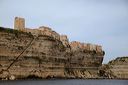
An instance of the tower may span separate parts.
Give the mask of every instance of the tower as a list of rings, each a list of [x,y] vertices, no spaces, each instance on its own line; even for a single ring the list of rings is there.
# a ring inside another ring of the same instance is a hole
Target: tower
[[[21,31],[25,31],[25,19],[24,18],[16,17],[15,18],[14,25],[14,29]]]
[[[63,45],[67,47],[69,45],[69,41],[66,35],[60,35],[60,40],[63,44]]]

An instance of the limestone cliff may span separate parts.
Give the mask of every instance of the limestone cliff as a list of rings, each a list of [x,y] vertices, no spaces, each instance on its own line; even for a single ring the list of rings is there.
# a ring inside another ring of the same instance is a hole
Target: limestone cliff
[[[106,78],[119,79],[128,79],[128,56],[124,56],[126,57],[119,57],[114,60],[111,61],[107,64],[102,66],[101,70],[100,71],[100,75],[106,77]]]
[[[98,67],[102,64],[103,56],[104,55],[102,49],[98,51],[98,48],[94,50],[91,50],[89,46],[87,50],[86,47],[87,46],[79,47],[79,49],[75,48],[77,47],[76,42],[73,42],[69,43],[68,38],[64,35],[60,35],[53,31],[52,30],[48,32],[47,32],[45,27],[41,29],[40,27],[39,30],[30,29],[26,32],[19,31],[11,29],[3,28],[1,26],[0,31],[0,78],[4,79],[5,78],[11,79],[16,78],[16,79],[21,78],[26,78],[30,76],[34,76],[44,78],[54,77],[59,78],[57,77],[66,78],[97,78]],[[77,44],[82,46],[82,43]],[[44,34],[42,34],[44,30],[45,28],[45,30]],[[53,36],[52,31],[54,34]]]
[[[1,73],[0,77],[3,78],[7,78],[13,76],[15,76],[15,78],[22,78],[27,77],[32,75],[44,78],[51,76],[58,77],[64,77],[64,64],[66,60],[65,56],[64,58],[65,53],[65,49],[66,50],[63,45],[62,42],[52,37],[45,35],[33,36],[32,34],[28,33],[20,32],[15,30],[7,29],[0,28],[0,66]]]
[[[95,45],[88,43],[81,43],[76,41],[70,42],[69,41],[67,36],[65,35],[61,35],[50,28],[48,27],[42,26],[38,28],[31,29],[27,28],[25,28],[25,19],[16,17],[14,23],[14,29],[11,29],[0,27],[0,78],[3,79],[15,79],[32,77],[47,78],[99,78],[99,67],[102,65],[103,57],[105,53],[100,45]]]
[[[104,53],[104,52],[101,47],[102,46],[96,45],[95,45],[87,43],[82,43],[75,41],[74,41],[70,43],[71,49],[70,55],[71,54],[68,59],[69,59],[69,61],[66,67],[68,68],[67,71],[69,72],[67,72],[69,76],[69,77],[78,78],[98,78],[98,70],[99,68],[102,64]]]

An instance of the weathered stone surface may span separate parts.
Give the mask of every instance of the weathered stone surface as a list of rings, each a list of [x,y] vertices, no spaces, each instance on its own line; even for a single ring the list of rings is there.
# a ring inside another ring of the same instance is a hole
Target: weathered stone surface
[[[55,32],[50,29],[45,28],[46,31],[44,33],[44,28],[34,29],[29,29],[25,32],[18,31],[10,29],[1,28],[0,31],[0,37],[1,35],[0,42],[0,69],[1,73],[0,74],[0,78],[5,79],[10,79],[12,80],[20,78],[26,78],[30,76],[34,76],[42,78],[56,77],[69,78],[98,78],[98,68],[101,64],[103,59],[103,52],[99,53],[99,54],[88,49],[84,48],[85,44],[83,43],[77,42],[79,43],[73,42],[69,43],[67,36],[63,35],[60,36],[59,34]],[[52,36],[55,35],[57,36]]]
[[[16,17],[15,18],[14,25],[14,29],[21,31],[25,31],[25,19],[24,18]]]
[[[66,35],[61,35],[51,29],[51,28],[43,26],[36,28],[33,29],[25,28],[25,20],[22,18],[16,17],[15,20],[15,25],[14,30],[12,29],[0,28],[0,74],[0,78],[4,79],[8,79],[12,80],[20,78],[25,78],[33,76],[35,77],[46,78],[60,77],[63,78],[97,78],[99,77],[98,73],[99,71],[98,70],[101,65],[103,60],[104,52],[101,46],[88,43],[81,43],[76,41],[74,42],[69,42],[69,41]]]
[[[60,35],[60,39],[61,41],[65,47],[69,47],[69,41],[66,35]]]
[[[65,35],[61,35],[51,29],[51,28],[43,26],[36,28],[33,29],[25,28],[25,20],[22,18],[16,17],[15,20],[14,29],[16,30],[0,27],[0,79],[6,80],[10,79],[11,80],[22,78],[36,77],[41,78],[119,78],[123,78],[128,79],[128,57],[124,57],[118,58],[109,62],[108,64],[104,65],[102,65],[103,57],[105,53],[102,49],[102,46],[88,43],[82,43],[77,41],[69,42],[68,37]]]
[[[101,70],[99,71],[102,73],[99,73],[103,75],[100,75],[108,78],[117,79],[128,79],[128,56],[125,57],[119,57],[114,60],[111,61],[107,64],[102,66]]]
[[[7,29],[3,29],[3,31],[0,31],[0,66],[0,70],[1,72],[0,77],[4,78],[8,78],[7,77],[12,79],[17,78],[23,78],[32,75],[44,78],[51,77],[64,77],[64,64],[66,60],[67,59],[63,56],[61,56],[65,53],[65,49],[61,41],[55,39],[49,36],[44,36],[42,35],[34,37],[33,35],[27,33],[23,34],[24,33],[18,33],[17,36],[13,33],[4,31]],[[16,61],[14,60],[18,57],[24,50],[26,51],[16,60]],[[15,62],[8,70],[7,68],[12,64],[10,63],[14,62],[15,61]],[[1,71],[4,69],[6,71]],[[13,78],[12,76],[13,74]]]
[[[99,68],[102,64],[104,53],[103,49],[101,52],[97,52],[96,48],[95,50],[96,46],[96,45],[89,44],[77,42],[78,41],[74,41],[70,43],[71,50],[71,54],[69,58],[68,57],[69,61],[67,64],[67,69],[68,67],[67,72],[68,76],[71,76],[77,78],[99,78],[98,76],[98,72]]]

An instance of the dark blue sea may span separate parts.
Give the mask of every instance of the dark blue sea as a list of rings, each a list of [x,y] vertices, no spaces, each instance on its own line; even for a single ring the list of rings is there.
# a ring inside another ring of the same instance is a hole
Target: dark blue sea
[[[12,81],[8,80],[10,81],[6,80],[2,81],[1,79],[0,84],[1,85],[128,85],[128,80],[104,80],[106,79],[100,80],[90,80],[76,79],[70,79],[66,80],[58,79],[53,80],[55,79],[51,80],[14,80]]]

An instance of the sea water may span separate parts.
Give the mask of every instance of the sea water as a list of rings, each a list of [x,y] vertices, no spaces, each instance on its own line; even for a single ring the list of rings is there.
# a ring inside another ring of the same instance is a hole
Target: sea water
[[[128,85],[128,80],[109,80],[105,79],[101,80],[93,80],[89,79],[91,80],[77,79],[66,79],[68,80],[64,79],[66,80],[60,79],[53,79],[51,80],[12,80],[14,81],[6,80],[2,80],[0,81],[0,85]]]

